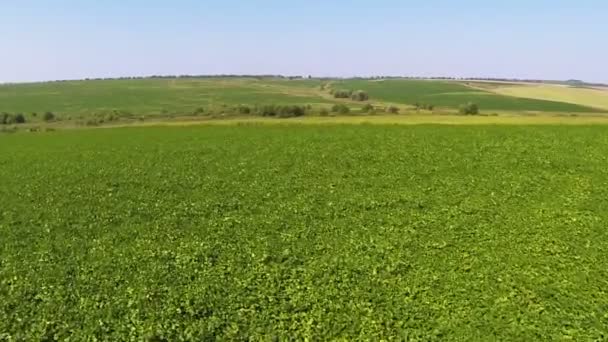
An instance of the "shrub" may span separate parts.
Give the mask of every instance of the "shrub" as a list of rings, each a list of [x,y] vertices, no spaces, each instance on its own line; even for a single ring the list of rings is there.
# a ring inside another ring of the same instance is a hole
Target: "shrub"
[[[351,97],[353,93],[352,90],[335,90],[333,94],[335,98],[346,98],[346,99]]]
[[[15,122],[15,116],[9,113],[3,113],[2,123],[6,125],[14,124]]]
[[[117,120],[118,118],[115,114],[111,113],[109,114],[105,114],[107,115],[103,116],[103,120],[110,122]]]
[[[335,104],[332,108],[332,112],[342,114],[346,114],[350,113],[350,108],[347,106],[343,104]]]
[[[278,117],[284,118],[291,117],[297,117],[305,115],[306,111],[306,107],[302,106],[292,105],[288,106],[282,106],[278,107]]]
[[[385,111],[388,113],[395,114],[399,113],[400,109],[398,107],[394,106],[391,105],[391,106],[386,107]]]
[[[239,114],[250,114],[251,112],[251,108],[247,106],[241,105],[240,105],[237,110]]]
[[[201,115],[205,113],[205,112],[204,108],[200,107],[199,107],[197,108],[193,111],[194,116],[195,115]]]
[[[296,117],[305,115],[306,111],[306,107],[304,106],[290,105],[286,106],[276,105],[265,105],[258,109],[258,114],[263,116],[278,117],[284,118],[289,117]]]
[[[322,108],[319,113],[321,117],[322,116],[327,116],[329,115],[329,111],[325,108]]]
[[[54,113],[53,113],[49,111],[45,112],[43,116],[43,120],[49,122],[47,121],[51,121],[55,119],[55,117]]]
[[[9,113],[3,112],[0,115],[0,124],[4,125],[8,123],[8,119],[10,115],[11,116]]]
[[[369,98],[369,96],[367,92],[360,90],[357,91],[351,94],[351,99],[355,101],[367,101]]]
[[[19,113],[14,116],[14,122],[18,124],[22,124],[26,122],[25,116],[21,113]]]
[[[478,115],[479,113],[479,108],[477,104],[470,102],[465,104],[464,104],[459,107],[459,112],[464,115]]]
[[[368,103],[369,104],[365,104],[362,108],[362,112],[367,113],[373,112],[375,109],[373,105]]]

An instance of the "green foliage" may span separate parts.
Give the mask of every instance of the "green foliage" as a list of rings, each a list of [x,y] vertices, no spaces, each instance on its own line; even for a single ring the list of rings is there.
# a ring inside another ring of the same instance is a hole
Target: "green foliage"
[[[435,106],[431,104],[421,103],[416,102],[414,105],[417,111],[418,110],[426,110],[433,111],[435,107]]]
[[[343,99],[351,98],[352,94],[353,96],[353,91],[351,90],[346,90],[342,89],[340,90],[334,90],[333,93],[334,98]]]
[[[14,122],[17,124],[22,124],[26,122],[26,120],[25,116],[21,113],[18,113],[14,115]]]
[[[397,114],[401,111],[400,110],[398,107],[391,105],[387,107],[386,106],[385,111],[388,113],[393,114]]]
[[[605,293],[608,240],[608,188],[599,185],[608,183],[604,156],[608,153],[606,127],[514,126],[334,126],[255,126],[161,127],[58,131],[51,134],[0,134],[0,270],[0,339],[9,341],[86,340],[118,341],[305,340],[535,341],[540,340],[601,341],[608,333],[608,298]]]
[[[346,114],[350,113],[350,108],[344,104],[336,104],[332,107],[331,111],[334,113],[342,114]]]
[[[0,113],[0,124],[4,125],[13,123],[13,118],[12,114],[4,112]]]
[[[329,112],[327,108],[321,108],[319,112],[320,116],[328,116],[329,114]]]
[[[237,110],[239,114],[246,115],[250,114],[252,111],[250,107],[245,105],[241,105],[239,106],[238,106]]]
[[[43,120],[48,122],[51,121],[55,120],[55,114],[52,112],[48,111],[46,112],[45,112],[43,116]]]
[[[365,104],[361,109],[363,113],[370,113],[375,111],[375,107],[371,104],[367,103],[369,104]]]
[[[257,108],[257,114],[268,117],[277,117],[282,118],[295,117],[302,116],[306,114],[307,110],[305,106],[289,105],[265,105]]]
[[[479,114],[479,108],[477,104],[470,102],[469,103],[463,104],[459,107],[459,112],[464,115],[475,115]]]
[[[353,92],[351,96],[351,99],[355,101],[365,101],[369,100],[369,96],[367,92],[360,90]]]

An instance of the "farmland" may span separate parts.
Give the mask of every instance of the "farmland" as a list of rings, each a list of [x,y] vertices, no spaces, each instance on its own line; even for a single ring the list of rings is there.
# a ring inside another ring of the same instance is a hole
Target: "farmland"
[[[600,340],[608,335],[607,261],[608,239],[605,223],[608,218],[608,137],[605,126],[508,126],[275,125],[255,124],[248,125],[90,129],[0,135],[0,340],[108,340],[302,339],[524,340]]]
[[[0,113],[22,114],[28,123],[41,123],[43,113],[51,112],[58,121],[95,125],[124,120],[137,121],[162,118],[193,117],[203,119],[239,115],[241,106],[247,106],[248,115],[260,115],[253,109],[269,105],[291,105],[306,106],[308,115],[317,116],[324,110],[329,111],[334,104],[342,104],[351,108],[350,114],[368,114],[361,111],[362,102],[334,98],[330,91],[342,89],[367,91],[371,97],[367,103],[382,111],[388,106],[396,106],[402,114],[411,114],[416,103],[432,105],[435,113],[456,114],[460,105],[470,102],[477,103],[484,114],[525,114],[574,115],[596,114],[608,111],[608,107],[596,105],[608,98],[608,92],[592,99],[579,96],[574,88],[564,88],[566,92],[573,91],[571,96],[580,99],[573,102],[565,97],[564,101],[550,97],[543,99],[526,98],[525,92],[514,93],[510,96],[500,93],[495,89],[479,89],[457,82],[418,80],[340,80],[298,79],[294,80],[271,78],[165,78],[73,81],[0,85]]]
[[[567,112],[593,112],[598,110],[590,108],[583,103],[575,104],[563,102],[553,99],[535,99],[525,98],[524,91],[511,96],[482,89],[475,89],[458,82],[415,80],[388,80],[374,81],[352,80],[339,83],[339,86],[356,89],[362,89],[368,91],[371,97],[387,102],[404,103],[429,103],[440,107],[457,108],[460,104],[468,102],[475,102],[483,109],[495,111],[516,111]]]
[[[504,95],[563,102],[588,106],[608,111],[608,90],[599,88],[570,87],[553,85],[540,85],[521,84],[514,86],[494,87],[493,92]]]

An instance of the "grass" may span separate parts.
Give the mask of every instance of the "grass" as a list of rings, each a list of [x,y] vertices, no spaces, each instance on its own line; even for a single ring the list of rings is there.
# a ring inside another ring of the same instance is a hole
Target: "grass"
[[[589,88],[571,87],[552,85],[521,85],[515,86],[498,87],[492,90],[498,94],[510,96],[535,99],[556,101],[581,105],[597,108],[601,110],[608,110],[608,92],[604,90]]]
[[[532,111],[549,112],[598,112],[598,110],[591,108],[589,104],[585,105],[546,100],[530,99],[501,95],[482,89],[474,89],[458,82],[440,81],[405,80],[388,80],[374,81],[352,80],[333,84],[335,88],[361,89],[369,92],[372,101],[376,100],[395,103],[412,105],[416,103],[431,104],[441,107],[456,108],[463,103],[472,102],[477,103],[483,111],[509,111],[528,112]]]
[[[229,126],[131,128],[59,131],[49,133],[0,135],[0,300],[0,339],[15,340],[126,340],[282,339],[406,340],[600,340],[608,334],[606,283],[608,201],[606,163],[608,140],[605,126],[484,126],[289,125]]]

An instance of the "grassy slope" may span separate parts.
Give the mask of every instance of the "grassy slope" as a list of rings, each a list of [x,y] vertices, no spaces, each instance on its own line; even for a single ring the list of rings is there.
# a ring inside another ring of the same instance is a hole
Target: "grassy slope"
[[[149,338],[175,340],[291,338],[316,340],[343,339],[489,340],[596,340],[608,334],[606,283],[608,199],[606,163],[608,140],[605,127],[552,127],[346,126],[326,127],[209,127],[82,130],[33,135],[19,134],[0,136],[0,202],[5,204],[0,213],[0,336],[14,340],[75,339],[139,340]]]
[[[0,111],[21,112],[25,113],[51,111],[67,115],[89,115],[93,113],[110,112],[115,109],[139,115],[152,114],[159,114],[165,111],[172,114],[184,114],[191,113],[198,107],[245,104],[307,104],[324,103],[328,101],[316,93],[317,82],[311,81],[278,81],[266,80],[262,82],[250,79],[152,79],[148,80],[74,81],[70,82],[0,86]]]
[[[593,107],[603,110],[608,110],[608,91],[598,89],[570,87],[551,85],[520,85],[514,86],[513,85],[502,87],[497,87],[491,90],[494,92],[503,95],[526,98],[564,102]]]
[[[52,111],[65,118],[79,119],[111,113],[115,110],[139,116],[189,115],[200,107],[216,110],[224,105],[233,106],[240,104],[254,105],[259,104],[298,104],[327,105],[337,102],[328,92],[318,89],[321,82],[316,80],[238,79],[216,79],[158,79],[136,80],[80,81],[53,83],[9,85],[0,86],[0,111],[25,113],[29,121],[37,121],[31,114]],[[391,80],[382,82],[370,81],[356,81],[334,82],[334,88],[343,87],[368,90],[375,104],[382,105],[386,103],[409,104],[419,101],[453,109],[468,101],[478,102],[484,112],[499,111],[540,111],[564,113],[595,111],[586,107],[573,104],[503,96],[484,90],[478,90],[453,82]]]
[[[469,101],[477,103],[483,111],[535,111],[558,112],[591,112],[598,111],[586,106],[560,102],[519,98],[500,95],[480,89],[473,89],[462,84],[453,82],[406,80],[363,81],[358,80],[353,80],[342,82],[335,82],[334,88],[360,89],[368,91],[372,99],[390,102],[412,104],[417,102],[431,104],[436,106],[456,108],[460,105]]]

